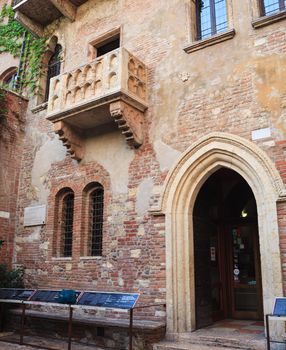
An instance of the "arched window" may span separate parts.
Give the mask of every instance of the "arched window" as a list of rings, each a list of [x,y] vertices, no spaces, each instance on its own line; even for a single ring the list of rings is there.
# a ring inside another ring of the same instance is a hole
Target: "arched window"
[[[9,89],[13,90],[14,89],[16,88],[17,73],[17,69],[16,67],[12,67],[8,69],[1,75],[0,80],[3,85]]]
[[[89,198],[89,214],[88,218],[89,224],[89,228],[88,226],[89,231],[88,248],[91,256],[102,256],[102,249],[103,227],[103,219],[104,197],[104,190],[101,184],[97,184],[95,188],[90,191]]]
[[[74,194],[73,192],[69,192],[63,197],[62,204],[62,215],[61,238],[62,242],[61,247],[61,255],[65,257],[69,257],[72,256],[73,233],[73,228],[74,206]]]
[[[48,63],[47,76],[46,86],[45,95],[45,101],[47,101],[49,96],[50,81],[51,79],[52,78],[60,74],[61,66],[61,61],[62,47],[60,44],[56,44],[54,52],[50,59]]]
[[[197,40],[201,40],[222,32],[226,31],[228,27],[227,8],[226,4],[226,0],[196,0],[197,22]]]

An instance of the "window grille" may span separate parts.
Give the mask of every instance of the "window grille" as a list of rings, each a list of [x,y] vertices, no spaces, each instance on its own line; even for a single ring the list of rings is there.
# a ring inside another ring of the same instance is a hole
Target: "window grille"
[[[55,48],[55,51],[48,64],[47,80],[46,84],[45,101],[47,101],[49,96],[50,84],[50,79],[60,74],[61,66],[61,55],[62,49],[61,45],[57,44]]]
[[[90,195],[90,200],[89,221],[90,243],[90,250],[91,256],[102,256],[102,247],[103,225],[103,218],[104,196],[104,191],[102,186],[98,186]]]
[[[75,194],[71,193],[65,196],[63,200],[63,224],[62,228],[63,240],[63,256],[66,257],[72,256],[73,231],[73,226],[74,204],[74,195]]]
[[[228,27],[226,0],[197,0],[197,39],[199,40],[204,39],[221,32],[225,31]]]
[[[282,11],[286,9],[286,0],[261,0],[262,15],[269,15]]]

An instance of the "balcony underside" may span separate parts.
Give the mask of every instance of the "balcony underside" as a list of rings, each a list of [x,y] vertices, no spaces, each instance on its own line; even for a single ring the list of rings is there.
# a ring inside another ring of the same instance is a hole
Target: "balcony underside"
[[[13,8],[16,12],[16,19],[30,31],[36,35],[41,36],[44,28],[46,26],[62,16],[65,16],[72,20],[76,19],[75,18],[76,12],[77,7],[81,5],[87,1],[87,0],[22,0],[23,1],[16,0],[13,4]]]
[[[72,157],[77,160],[81,160],[84,155],[84,144],[83,140],[89,137],[106,133],[115,130],[119,128],[126,139],[126,142],[132,147],[138,148],[143,142],[143,128],[144,110],[148,107],[142,104],[139,104],[127,95],[121,92],[117,92],[108,96],[103,97],[91,102],[80,104],[70,109],[49,116],[46,118],[54,123],[54,129],[67,148]]]

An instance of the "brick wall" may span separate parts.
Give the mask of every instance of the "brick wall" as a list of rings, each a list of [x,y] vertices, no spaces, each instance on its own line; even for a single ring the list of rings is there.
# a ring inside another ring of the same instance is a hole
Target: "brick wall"
[[[4,245],[1,250],[0,262],[11,263],[13,251],[13,245],[16,226],[16,213],[19,179],[20,174],[25,122],[25,116],[27,105],[27,101],[14,93],[9,92],[5,92],[5,98],[0,107],[3,112],[0,116],[0,162],[1,166],[0,171],[0,239],[5,240]]]

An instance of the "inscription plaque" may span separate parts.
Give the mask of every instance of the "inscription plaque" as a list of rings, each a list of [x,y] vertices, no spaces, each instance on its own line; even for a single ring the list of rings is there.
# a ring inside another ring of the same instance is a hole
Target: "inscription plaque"
[[[24,210],[24,226],[34,226],[41,225],[45,224],[46,210],[46,205],[39,205],[41,206],[26,207]]]

